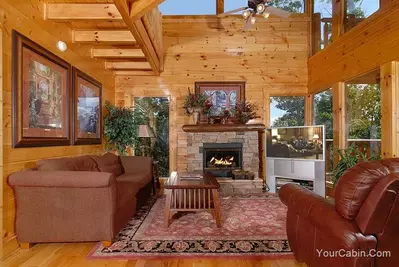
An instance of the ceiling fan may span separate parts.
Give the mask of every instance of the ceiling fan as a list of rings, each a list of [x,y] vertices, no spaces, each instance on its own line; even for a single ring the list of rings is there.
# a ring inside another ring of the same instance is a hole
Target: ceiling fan
[[[242,14],[245,20],[245,23],[243,29],[246,30],[250,28],[256,21],[256,16],[259,15],[263,16],[264,18],[268,18],[272,14],[284,18],[288,18],[292,13],[272,6],[268,5],[269,0],[248,0],[248,6],[240,8],[229,11],[218,15],[218,17],[223,17],[243,11]]]

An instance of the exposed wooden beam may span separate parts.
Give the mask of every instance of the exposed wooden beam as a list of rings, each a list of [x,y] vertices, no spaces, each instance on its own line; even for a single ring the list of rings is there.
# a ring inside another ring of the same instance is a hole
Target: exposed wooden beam
[[[73,42],[96,43],[113,43],[124,44],[128,43],[132,45],[135,44],[136,40],[132,35],[130,31],[126,30],[73,30]]]
[[[114,75],[117,76],[155,76],[155,73],[151,71],[139,71],[121,70],[116,70],[118,71],[114,71]]]
[[[381,8],[374,14],[340,37],[327,47],[309,59],[309,80],[308,87],[309,93],[316,93],[322,90],[329,87],[334,83],[341,81],[347,81],[373,70],[386,63],[399,59],[399,40],[398,36],[399,14],[399,1],[393,1],[386,6]]]
[[[137,0],[133,1],[129,1],[130,3],[130,14],[131,20],[135,21],[135,20],[139,19],[144,16],[144,14],[148,13],[150,11],[155,8],[165,0]]]
[[[126,0],[113,0],[120,13],[124,21],[135,38],[137,42],[142,49],[146,57],[146,58],[155,74],[159,76],[160,70],[160,61],[156,53],[153,45],[144,26],[142,21],[140,20],[133,21],[130,17],[130,12],[129,7]]]
[[[160,65],[160,71],[162,72],[164,69],[164,62],[163,55],[164,57],[163,44],[163,23],[162,14],[160,13],[158,8],[154,8],[154,9],[146,14],[142,17],[142,21],[145,27],[149,37],[151,41],[155,51],[159,59]]]
[[[70,4],[64,3],[60,4],[56,3],[47,3],[45,7],[45,19],[54,20],[68,21],[75,20],[92,20],[121,21],[122,17],[114,4],[102,4],[94,3],[76,4],[78,3]]]
[[[397,123],[399,118],[398,115],[398,100],[399,94],[398,85],[398,75],[399,67],[397,62],[390,62],[381,66],[381,135],[381,153],[383,158],[390,158],[397,157],[399,154],[397,141],[398,139],[398,134]]]
[[[118,61],[115,62],[111,61],[106,61],[105,64],[105,68],[108,69],[112,69],[117,70],[115,69],[124,70],[151,70],[151,67],[149,63],[147,62],[132,62],[128,61],[124,62]]]
[[[219,14],[224,13],[224,0],[216,0],[216,14]]]
[[[90,51],[92,52],[92,57],[95,58],[130,58],[141,59],[145,59],[145,56],[143,52],[139,49],[130,49],[110,48],[94,48]]]

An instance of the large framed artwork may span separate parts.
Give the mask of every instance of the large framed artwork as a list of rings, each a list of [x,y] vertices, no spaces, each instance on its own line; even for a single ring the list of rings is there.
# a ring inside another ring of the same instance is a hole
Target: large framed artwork
[[[74,145],[97,144],[101,144],[102,140],[101,104],[102,98],[102,84],[76,68],[73,68],[73,82],[74,86],[73,95],[73,143]]]
[[[13,85],[13,148],[26,147],[70,145],[70,107],[72,71],[71,65],[34,42],[14,30],[13,31],[13,48],[12,59],[13,69],[12,73]]]
[[[245,100],[245,82],[196,82],[195,84],[196,94],[203,93],[209,96],[209,99],[212,103],[212,116],[219,116],[225,109],[229,110],[235,107],[236,103]],[[201,116],[200,122],[205,122],[206,120],[205,116]],[[234,120],[234,116],[230,118]]]

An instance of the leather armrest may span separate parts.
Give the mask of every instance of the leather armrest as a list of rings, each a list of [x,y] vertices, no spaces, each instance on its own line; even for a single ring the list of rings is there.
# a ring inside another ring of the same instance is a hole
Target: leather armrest
[[[113,183],[115,183],[115,178],[112,174],[103,172],[94,172],[72,171],[20,171],[10,175],[8,181],[10,186],[17,187],[47,187],[70,188],[94,188],[109,187]]]
[[[292,184],[287,184],[282,187],[279,192],[280,199],[288,206],[288,212],[297,214],[301,218],[310,222],[321,234],[330,238],[332,243],[337,244],[338,247],[342,247],[358,249],[364,249],[376,247],[376,238],[373,236],[365,236],[363,235],[355,222],[348,220],[340,215],[336,210],[334,205],[328,202],[320,196],[298,185]]]

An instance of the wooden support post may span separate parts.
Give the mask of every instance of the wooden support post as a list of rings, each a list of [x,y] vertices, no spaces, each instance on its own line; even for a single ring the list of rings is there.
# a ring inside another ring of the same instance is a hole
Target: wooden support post
[[[334,142],[333,140],[334,149],[345,149],[347,146],[347,136],[346,113],[346,88],[345,83],[339,82],[332,85],[333,105],[333,134]],[[334,152],[334,166],[339,161],[338,155]]]
[[[382,158],[391,158],[399,156],[398,149],[398,134],[397,123],[399,118],[398,115],[398,96],[399,98],[398,89],[398,73],[399,67],[397,62],[390,62],[381,66],[381,112],[382,115],[381,120],[381,150]]]
[[[313,54],[315,54],[321,50],[321,14],[319,13],[315,13],[314,15],[313,13],[312,26],[312,33],[313,31],[312,38],[312,48]]]
[[[216,0],[216,14],[219,14],[224,13],[224,0]]]
[[[258,144],[259,162],[259,178],[261,178],[262,179],[264,184],[266,184],[266,165],[265,146],[265,130],[261,130],[263,131],[258,131]]]
[[[310,126],[308,125],[313,125],[313,94],[310,94],[306,96],[305,101],[305,125]]]
[[[334,42],[339,36],[340,36],[344,33],[344,29],[345,11],[345,0],[336,0],[332,1],[333,6],[332,7],[332,38]]]

